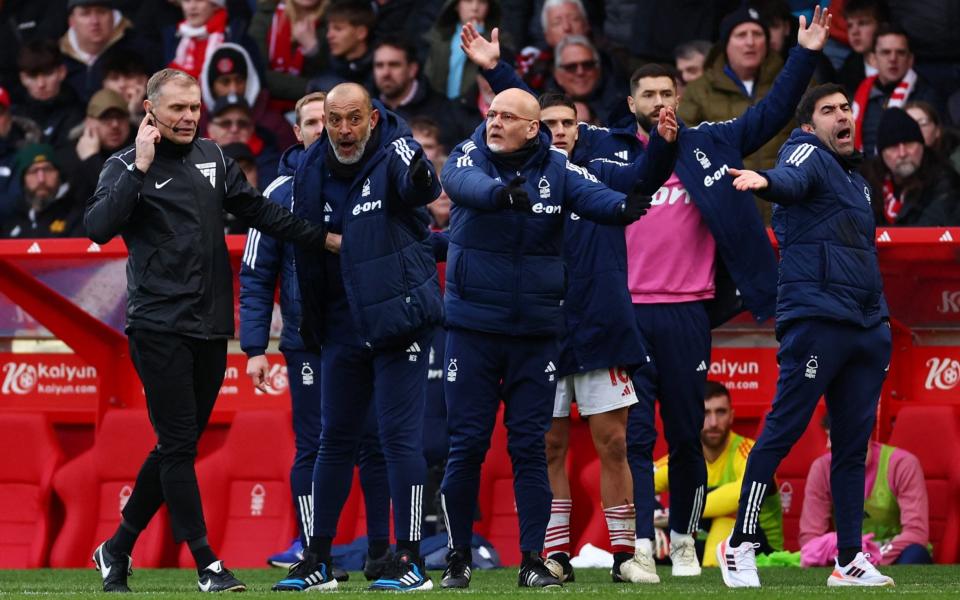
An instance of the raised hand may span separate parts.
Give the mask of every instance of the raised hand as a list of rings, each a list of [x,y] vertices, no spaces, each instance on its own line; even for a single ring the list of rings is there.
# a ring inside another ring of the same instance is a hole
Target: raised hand
[[[798,44],[802,47],[809,50],[818,51],[822,50],[828,40],[830,27],[832,20],[832,14],[826,9],[821,9],[819,5],[815,7],[813,16],[809,25],[807,25],[805,16],[801,15],[799,19]]]
[[[500,58],[499,29],[495,27],[491,32],[491,41],[486,40],[476,29],[472,22],[464,25],[461,31],[460,46],[469,59],[483,69],[491,69],[495,67]]]
[[[730,168],[727,173],[734,178],[733,185],[738,191],[756,191],[764,189],[769,186],[769,182],[763,175],[751,170]]]
[[[676,141],[678,133],[678,126],[676,118],[675,111],[672,107],[663,107],[660,111],[658,122],[657,131],[662,138],[669,143]]]
[[[135,157],[136,168],[142,172],[146,173],[153,161],[155,156],[155,145],[161,141],[161,135],[154,122],[154,118],[148,113],[143,119],[140,124],[136,138],[136,159]]]

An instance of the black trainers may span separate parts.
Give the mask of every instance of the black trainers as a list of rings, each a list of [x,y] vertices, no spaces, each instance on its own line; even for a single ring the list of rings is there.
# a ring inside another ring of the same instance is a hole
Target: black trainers
[[[569,555],[563,552],[557,552],[549,556],[544,562],[545,565],[551,574],[562,582],[575,582],[575,575],[573,567],[570,561]]]
[[[334,579],[339,583],[344,583],[349,581],[349,573],[345,570],[337,566],[333,566],[332,571]]]
[[[333,570],[330,564],[322,561],[314,553],[306,552],[303,559],[291,566],[287,576],[272,587],[272,591],[325,591],[337,589],[338,583],[333,576]]]
[[[415,557],[408,550],[399,550],[395,555],[391,565],[384,574],[369,586],[368,590],[379,590],[404,592],[415,591],[427,591],[433,589],[433,584],[424,567],[424,559]]]
[[[369,581],[374,581],[380,579],[387,572],[394,560],[394,554],[388,549],[380,558],[372,558],[368,555],[364,558],[363,571],[365,578]]]
[[[246,590],[246,586],[232,574],[233,573],[224,567],[222,560],[217,560],[208,566],[199,574],[198,583],[198,589],[202,592],[241,592]]]
[[[132,560],[128,554],[121,557],[116,557],[108,553],[106,540],[97,547],[92,557],[95,567],[99,571],[102,578],[104,592],[125,593],[132,592],[127,583],[127,577],[132,574]]]
[[[449,551],[446,557],[447,566],[441,578],[441,588],[448,589],[463,589],[468,588],[471,580],[472,572],[471,568],[472,560],[471,552],[457,549]]]
[[[544,563],[543,559],[537,553],[529,553],[524,556],[518,575],[518,587],[543,588],[557,588],[562,587],[561,581],[550,572]]]

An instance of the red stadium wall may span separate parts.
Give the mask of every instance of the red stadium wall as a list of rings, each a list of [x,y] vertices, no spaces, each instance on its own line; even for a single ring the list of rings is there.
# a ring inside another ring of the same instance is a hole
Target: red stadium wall
[[[122,328],[125,247],[118,239],[102,247],[85,240],[0,241],[0,415],[40,414],[52,429],[61,467],[94,447],[104,415],[111,410],[144,409],[143,391],[130,364]],[[957,454],[941,469],[935,457],[929,458],[932,521],[937,521],[938,561],[956,561],[960,520],[960,453],[954,446],[960,425],[960,270],[960,228],[919,228],[878,230],[878,241],[887,297],[893,317],[894,353],[889,376],[882,394],[876,436],[884,442],[892,437],[922,458],[926,447]],[[743,316],[715,331],[710,377],[727,385],[733,394],[738,432],[753,436],[774,395],[777,373],[776,344],[770,323],[760,326]],[[225,381],[209,428],[200,445],[200,460],[222,460],[231,424],[238,411],[289,411],[286,370],[280,355],[271,355],[273,390],[269,395],[254,390],[244,372],[246,359],[237,349],[229,357]],[[575,503],[572,527],[575,547],[589,542],[602,547],[607,545],[602,513],[597,509],[596,458],[585,423],[574,418],[571,434],[570,470]],[[496,543],[506,564],[517,563],[516,517],[506,453],[492,448],[481,487],[481,520],[476,530]],[[277,517],[284,503],[290,505],[288,487],[245,480],[229,484],[240,496],[229,499],[230,514],[243,514],[243,521]],[[788,540],[794,539],[806,465],[823,450],[822,438],[811,429],[808,444],[789,457],[781,470],[781,493],[784,497]],[[4,560],[2,566],[47,566],[64,520],[64,502],[54,494],[45,514],[50,523],[30,561]],[[942,432],[937,439],[924,439],[922,433],[895,425],[898,412],[940,406],[940,421],[930,430]],[[361,504],[356,484],[341,523],[339,543],[363,533]],[[255,566],[281,547],[245,547],[231,564]],[[176,551],[171,542],[160,539],[154,566],[176,564]],[[269,447],[286,447],[289,431],[268,431],[262,437]],[[9,449],[3,461],[21,463],[31,448],[27,444]],[[243,236],[230,236],[228,244],[236,266],[244,244]],[[74,352],[50,351],[50,340],[61,340]],[[89,556],[75,556],[70,562],[87,562]],[[661,438],[657,456],[666,451]],[[293,531],[291,522],[281,537]],[[9,526],[0,518],[0,530]]]

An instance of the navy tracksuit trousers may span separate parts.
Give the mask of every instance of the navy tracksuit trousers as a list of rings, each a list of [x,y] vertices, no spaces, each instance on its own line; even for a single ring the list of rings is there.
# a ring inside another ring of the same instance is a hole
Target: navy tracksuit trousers
[[[432,335],[432,330],[420,336],[406,348],[372,351],[356,346],[333,343],[324,344],[321,364],[322,390],[322,428],[314,475],[314,537],[333,538],[341,511],[350,490],[355,459],[365,428],[359,425],[370,411],[375,413],[386,463],[397,541],[419,542],[422,532],[423,487],[426,471],[422,441],[429,347]]]
[[[627,435],[628,460],[633,478],[637,538],[654,539],[653,514],[656,507],[653,472],[653,450],[657,437],[654,418],[654,401],[659,398],[665,437],[669,447],[670,505],[669,527],[675,532],[693,534],[697,529],[703,512],[707,478],[700,437],[704,419],[704,390],[710,362],[711,334],[709,321],[703,302],[651,304],[634,304],[634,311],[650,357],[650,362],[635,371],[633,378],[639,402],[630,408]]]
[[[513,468],[515,498],[520,528],[520,548],[522,552],[542,552],[552,497],[547,474],[544,437],[551,423],[557,379],[556,367],[560,350],[555,338],[509,336],[450,328],[447,334],[445,359],[446,369],[444,392],[446,401],[450,449],[441,491],[451,548],[470,548],[472,536],[472,525],[479,488],[481,466],[489,447],[500,400],[505,404],[504,423],[507,429],[507,445]]]
[[[292,403],[292,417],[296,451],[290,478],[292,495],[297,513],[301,540],[305,548],[313,529],[313,504],[312,495],[313,477],[320,441],[322,412],[321,407],[321,355],[305,351],[288,351],[283,353],[287,366],[288,380]],[[356,462],[360,469],[360,476],[366,508],[367,535],[370,540],[389,540],[389,514],[390,502],[386,465],[380,445],[375,411],[369,410],[366,419],[366,427],[362,437]]]
[[[752,541],[758,533],[757,523],[760,507],[766,493],[776,493],[777,489],[768,487],[780,462],[806,429],[819,398],[824,395],[831,422],[831,488],[839,549],[860,548],[864,505],[863,497],[867,445],[874,426],[879,397],[889,364],[891,352],[891,330],[885,322],[868,329],[855,325],[823,320],[812,319],[798,321],[788,326],[781,337],[778,358],[780,365],[776,396],[761,433],[749,456],[741,490],[734,539]]]

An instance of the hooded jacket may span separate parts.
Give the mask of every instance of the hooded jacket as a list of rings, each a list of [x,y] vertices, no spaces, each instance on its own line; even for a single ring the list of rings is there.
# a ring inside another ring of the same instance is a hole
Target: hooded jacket
[[[301,243],[315,252],[324,246],[325,230],[294,218],[287,210],[263,198],[246,180],[238,165],[210,140],[197,137],[190,144],[178,145],[163,139],[157,147],[156,156],[146,174],[135,166],[135,147],[129,147],[111,156],[105,163],[94,195],[87,202],[84,221],[90,239],[102,244],[121,234],[127,247],[127,331],[139,329],[180,334],[205,339],[224,339],[234,335],[233,292],[233,274],[224,236],[224,209],[272,236]]]
[[[481,124],[470,139],[463,142],[452,152],[443,170],[444,187],[452,201],[445,295],[446,326],[512,336],[558,336],[564,327],[562,309],[567,277],[562,257],[564,220],[571,210],[583,218],[610,225],[622,224],[620,215],[624,194],[610,190],[585,169],[569,162],[564,152],[550,147],[550,135],[541,127],[535,151],[518,170],[511,169],[487,147],[485,124]],[[516,176],[524,176],[532,207],[530,214],[499,208],[496,199],[499,191]]]
[[[235,43],[227,42],[219,45],[217,49],[230,48],[242,55],[246,64],[247,77],[244,96],[253,113],[253,118],[258,128],[269,131],[274,137],[277,150],[290,147],[298,143],[291,124],[278,112],[270,108],[270,96],[262,87],[260,77],[252,59],[244,47]],[[206,130],[206,121],[213,110],[217,99],[212,90],[213,79],[211,61],[216,52],[207,55],[199,80],[204,110],[201,131]]]
[[[442,309],[438,276],[425,206],[440,194],[440,186],[431,164],[431,185],[426,190],[414,186],[409,175],[409,162],[419,147],[405,122],[376,101],[372,105],[381,113],[378,124],[380,145],[352,180],[348,197],[344,200],[344,212],[339,260],[342,279],[353,327],[363,347],[374,350],[406,345],[413,338],[441,321]],[[308,348],[318,349],[325,339],[324,296],[326,271],[324,258],[299,247],[295,249],[296,270],[302,297],[303,314],[300,332]],[[304,154],[296,171],[293,185],[294,213],[310,222],[323,223],[325,212],[323,177],[330,142],[325,132]]]
[[[870,328],[889,318],[877,256],[874,219],[870,189],[865,179],[849,164],[826,148],[814,134],[795,129],[779,154],[776,168],[762,172],[770,183],[760,196],[776,204],[773,214],[773,228],[779,244],[780,256],[776,325],[778,340],[790,323],[798,319],[818,318]]]
[[[22,102],[14,105],[14,114],[30,119],[38,125],[43,135],[43,140],[58,149],[68,144],[75,144],[75,140],[68,139],[72,129],[83,121],[85,117],[85,111],[74,91],[70,86],[63,84],[58,95],[50,99],[41,101],[28,97]]]

